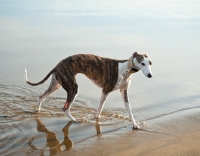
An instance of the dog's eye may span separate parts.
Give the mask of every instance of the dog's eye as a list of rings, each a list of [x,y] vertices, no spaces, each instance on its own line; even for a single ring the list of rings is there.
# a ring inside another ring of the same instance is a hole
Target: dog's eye
[[[145,63],[140,63],[144,66],[145,66]]]
[[[149,64],[152,65],[152,62],[150,61],[149,60]]]

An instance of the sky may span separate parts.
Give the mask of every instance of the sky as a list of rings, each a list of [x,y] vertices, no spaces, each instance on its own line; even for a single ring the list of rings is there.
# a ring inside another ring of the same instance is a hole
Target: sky
[[[165,1],[159,0],[154,0],[150,1],[146,0],[141,1],[137,0],[131,1],[133,0],[109,0],[111,1],[103,0],[94,0],[96,1],[88,0],[55,0],[57,1],[49,0],[45,0],[41,1],[37,0],[33,1],[27,0],[1,0],[0,10],[1,15],[22,16],[26,17],[27,16],[59,17],[84,16],[113,16],[132,19],[137,18],[178,18],[182,19],[195,18],[200,18],[200,13],[199,9],[200,5],[198,0],[169,0]]]
[[[170,0],[166,1],[156,0],[149,1],[145,0],[142,1],[138,0],[125,0],[121,1],[117,0],[95,0],[45,0],[41,1],[37,0],[0,0],[0,51],[1,53],[14,51],[15,50],[22,52],[33,51],[38,50],[39,52],[46,51],[64,51],[65,49],[86,52],[96,48],[98,52],[106,50],[112,52],[117,50],[118,48],[120,53],[125,48],[128,52],[132,49],[141,50],[146,50],[145,46],[149,49],[153,45],[158,44],[153,48],[166,47],[170,44],[175,50],[177,45],[191,45],[185,48],[194,48],[199,49],[199,47],[195,47],[200,34],[200,2],[197,0]],[[151,50],[156,50],[152,48]]]

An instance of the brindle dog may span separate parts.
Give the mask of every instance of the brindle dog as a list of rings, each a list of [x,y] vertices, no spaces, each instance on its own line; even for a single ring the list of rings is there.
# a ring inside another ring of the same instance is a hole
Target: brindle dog
[[[76,74],[81,73],[87,76],[91,80],[98,86],[102,89],[102,93],[100,103],[96,117],[96,118],[100,118],[101,113],[106,99],[110,92],[119,89],[122,95],[126,108],[127,109],[133,124],[133,128],[139,129],[139,125],[137,125],[133,116],[128,98],[127,91],[131,82],[131,74],[136,72],[142,70],[144,74],[148,77],[152,77],[151,68],[151,59],[145,54],[143,55],[136,52],[127,60],[119,60],[107,58],[102,57],[90,54],[80,54],[71,56],[65,59],[58,63],[56,67],[50,71],[48,75],[41,81],[37,83],[32,83],[28,81],[26,68],[25,71],[25,77],[27,84],[34,86],[39,85],[43,83],[48,79],[51,74],[52,76],[51,84],[48,89],[40,96],[39,95],[39,100],[37,110],[40,111],[40,107],[43,100],[52,93],[59,89],[62,86],[66,90],[67,94],[67,99],[65,104],[63,110],[66,114],[71,120],[76,121],[76,120],[70,113],[71,104],[73,103],[78,92],[78,85],[75,78]]]

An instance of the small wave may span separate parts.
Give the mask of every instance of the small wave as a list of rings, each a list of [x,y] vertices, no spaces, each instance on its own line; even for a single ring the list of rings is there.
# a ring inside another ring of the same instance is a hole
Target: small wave
[[[156,116],[146,119],[143,120],[146,121],[160,118],[166,116],[174,114],[181,112],[187,111],[190,110],[199,109],[200,107],[200,106],[196,106],[198,107],[190,107],[177,110],[162,114]]]

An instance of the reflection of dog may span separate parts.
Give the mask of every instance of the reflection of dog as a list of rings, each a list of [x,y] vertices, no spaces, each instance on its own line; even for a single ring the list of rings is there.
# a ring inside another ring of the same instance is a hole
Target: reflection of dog
[[[54,155],[60,153],[62,150],[63,152],[63,145],[65,148],[65,150],[69,150],[73,147],[73,143],[71,139],[69,137],[69,128],[72,124],[72,121],[68,122],[66,126],[64,128],[63,126],[62,132],[63,130],[64,137],[62,142],[60,142],[56,135],[57,134],[47,129],[46,127],[38,117],[36,120],[37,126],[37,130],[38,132],[42,132],[46,133],[46,147],[50,148],[49,149],[50,155]],[[40,150],[42,151],[42,154],[40,155],[44,155],[44,151]],[[32,145],[32,144],[33,143],[29,144]]]
[[[66,114],[71,120],[76,121],[76,120],[70,113],[70,109],[71,105],[75,98],[78,92],[78,86],[75,77],[77,73],[81,73],[87,76],[94,83],[102,89],[102,93],[99,107],[97,113],[96,118],[100,118],[101,113],[106,99],[110,92],[119,89],[121,93],[127,110],[130,116],[131,120],[133,124],[133,128],[140,128],[136,123],[131,110],[130,104],[128,98],[127,91],[131,82],[131,74],[140,70],[142,70],[145,76],[152,78],[151,67],[151,59],[145,54],[143,55],[136,52],[127,60],[118,60],[106,58],[101,57],[89,54],[80,54],[71,56],[63,60],[53,69],[49,73],[43,80],[37,83],[32,83],[28,81],[27,76],[27,72],[25,68],[25,74],[26,82],[30,85],[35,86],[44,83],[49,77],[52,73],[52,78],[51,83],[49,87],[39,98],[38,107],[37,109],[39,112],[42,101],[49,95],[57,90],[62,86],[66,90],[67,94],[67,99],[63,109]]]

